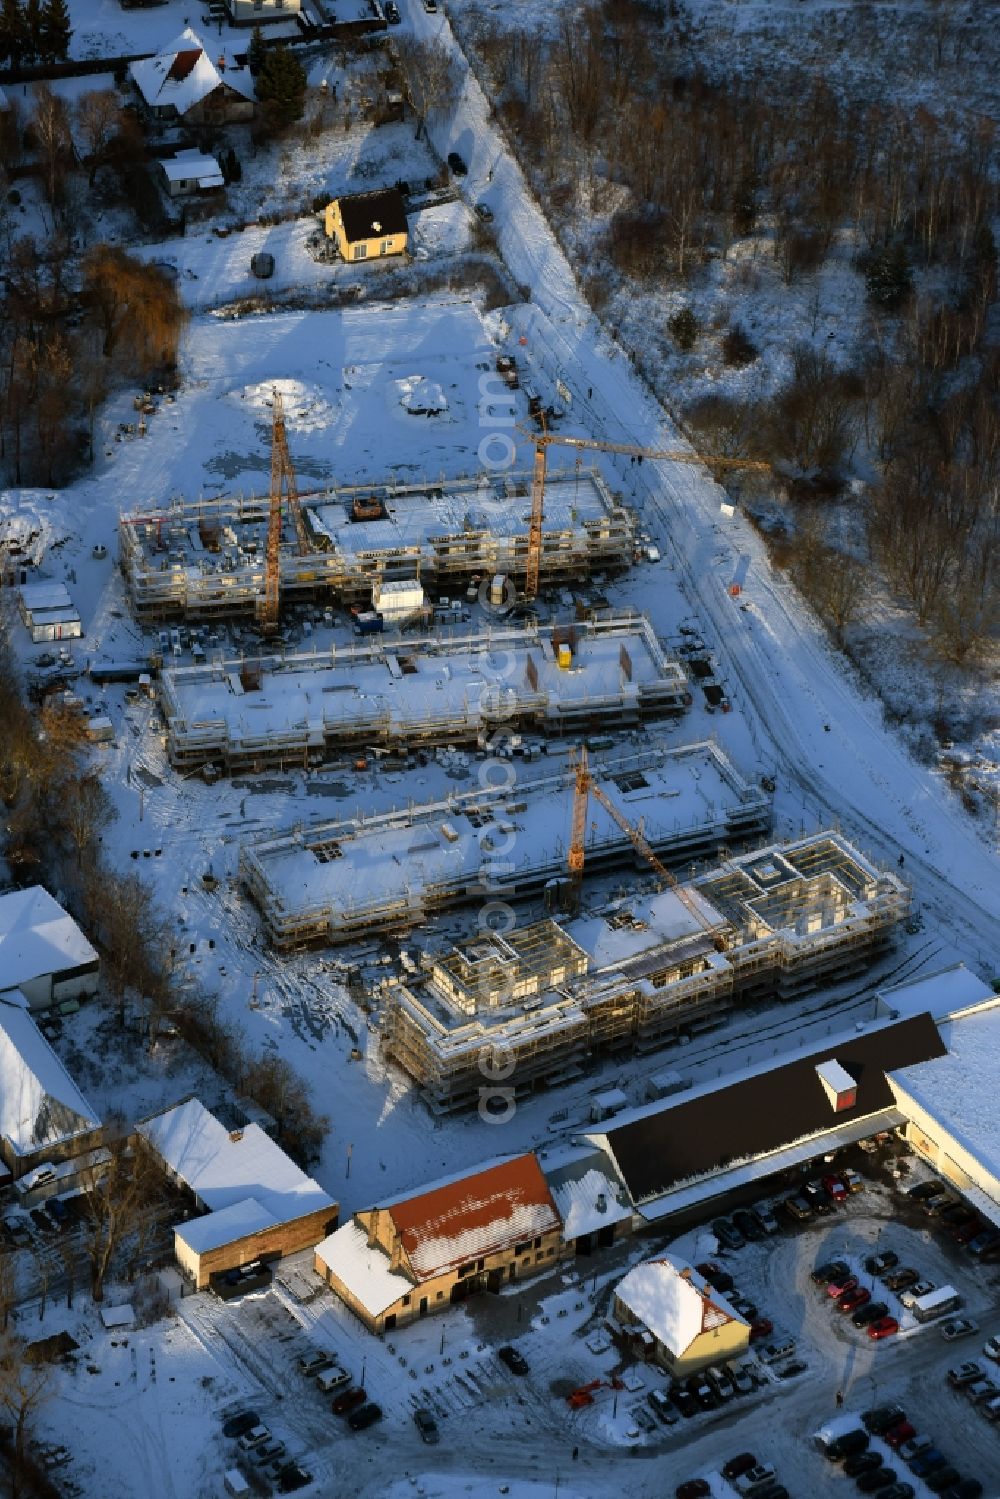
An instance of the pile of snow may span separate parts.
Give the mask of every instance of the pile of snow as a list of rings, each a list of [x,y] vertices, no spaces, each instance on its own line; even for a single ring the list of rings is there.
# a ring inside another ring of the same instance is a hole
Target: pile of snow
[[[282,397],[286,426],[290,431],[303,432],[322,430],[332,426],[338,414],[339,404],[331,402],[321,387],[288,378],[271,380],[249,385],[230,393],[230,399],[243,401],[254,410],[271,415],[274,390],[278,391]]]
[[[412,415],[438,415],[448,410],[449,403],[440,384],[419,375],[401,378],[394,382],[400,405]]]

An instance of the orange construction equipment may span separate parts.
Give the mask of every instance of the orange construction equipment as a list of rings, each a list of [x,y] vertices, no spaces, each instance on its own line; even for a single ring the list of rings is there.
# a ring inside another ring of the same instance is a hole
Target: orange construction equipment
[[[575,767],[576,777],[573,808],[571,838],[567,862],[574,889],[578,893],[584,870],[586,821],[589,795],[593,796],[630,840],[633,846],[651,866],[661,883],[672,889],[685,908],[711,937],[718,952],[727,950],[724,939],[693,896],[661,862],[639,828],[633,825],[594,780],[590,771],[586,746],[580,746],[576,753]]]
[[[287,489],[287,504],[294,526],[298,551],[303,555],[311,549],[299,501],[295,473],[288,446],[282,398],[276,387],[272,393],[272,439],[270,509],[266,548],[264,594],[257,600],[257,617],[266,635],[277,631],[279,616],[282,489]]]
[[[535,445],[532,492],[532,502],[526,563],[524,597],[532,601],[538,593],[544,511],[544,493],[547,465],[547,450],[550,445],[562,445],[580,450],[616,453],[635,457],[704,465],[710,468],[742,468],[758,471],[771,472],[771,465],[765,462],[741,458],[727,458],[684,450],[657,450],[634,445],[548,432],[543,410],[540,415],[541,430],[536,431],[518,424],[517,429]]]

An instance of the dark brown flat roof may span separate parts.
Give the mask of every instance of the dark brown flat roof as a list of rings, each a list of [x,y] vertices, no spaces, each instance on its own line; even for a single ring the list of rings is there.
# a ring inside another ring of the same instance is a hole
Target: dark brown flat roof
[[[660,1195],[681,1181],[727,1168],[732,1162],[773,1152],[801,1138],[895,1106],[895,1100],[885,1073],[947,1054],[932,1017],[926,1012],[841,1041],[697,1096],[670,1105],[605,1132],[635,1203]],[[856,1102],[852,1107],[836,1113],[815,1070],[820,1063],[833,1059],[839,1061],[857,1082]]]

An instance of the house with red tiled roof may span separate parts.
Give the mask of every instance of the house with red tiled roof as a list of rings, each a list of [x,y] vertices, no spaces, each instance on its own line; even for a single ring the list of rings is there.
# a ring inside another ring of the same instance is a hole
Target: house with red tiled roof
[[[437,1183],[416,1194],[356,1213],[353,1219],[317,1246],[314,1261],[317,1272],[372,1331],[381,1333],[443,1309],[479,1291],[493,1291],[550,1267],[566,1253],[559,1212],[535,1156],[531,1153],[498,1161],[472,1174]]]
[[[663,1255],[635,1266],[617,1286],[613,1300],[614,1317],[626,1340],[634,1344],[645,1356],[679,1377],[746,1352],[751,1328],[719,1292],[709,1285],[695,1268],[675,1257]]]
[[[255,94],[253,80],[247,67],[238,67],[222,53],[213,59],[197,34],[188,26],[184,31],[159,53],[130,63],[129,73],[148,114],[157,119],[181,119],[190,124],[218,124],[249,120],[253,117]]]

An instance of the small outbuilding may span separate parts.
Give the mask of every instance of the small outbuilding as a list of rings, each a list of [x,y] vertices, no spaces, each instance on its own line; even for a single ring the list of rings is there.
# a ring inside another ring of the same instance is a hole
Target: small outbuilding
[[[173,157],[161,160],[159,164],[165,179],[168,194],[172,197],[184,197],[222,191],[224,187],[224,178],[217,159],[192,148],[176,152]]]
[[[341,257],[346,261],[360,261],[405,253],[408,246],[408,227],[404,200],[399,190],[394,187],[386,189],[341,197],[332,201],[325,210],[324,223],[327,237],[335,240]]]
[[[19,990],[31,1010],[42,1010],[59,1003],[83,998],[96,992],[99,980],[99,957],[74,920],[41,885],[0,894],[0,993]]]

